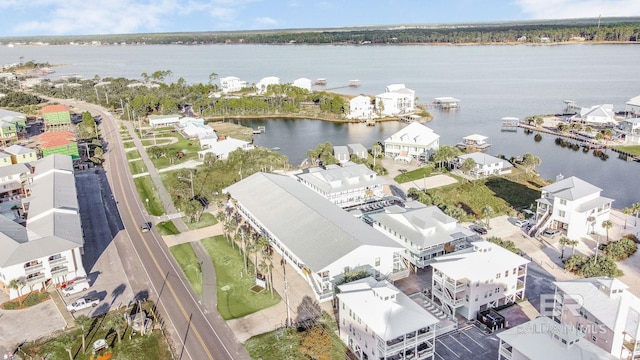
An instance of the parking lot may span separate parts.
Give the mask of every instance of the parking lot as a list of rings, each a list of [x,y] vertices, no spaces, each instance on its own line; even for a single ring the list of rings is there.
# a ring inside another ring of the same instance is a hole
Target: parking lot
[[[470,324],[462,327],[455,331],[436,338],[435,351],[435,358],[440,360],[461,359],[497,359],[498,355],[499,341],[495,333],[488,335],[484,333],[475,325]]]

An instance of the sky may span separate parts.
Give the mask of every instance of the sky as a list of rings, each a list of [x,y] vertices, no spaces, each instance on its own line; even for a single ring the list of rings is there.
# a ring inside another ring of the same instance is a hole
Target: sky
[[[587,18],[629,16],[640,16],[640,0],[0,0],[0,36],[76,35],[138,33],[215,31],[320,28],[377,25],[418,24],[435,24],[552,19]]]

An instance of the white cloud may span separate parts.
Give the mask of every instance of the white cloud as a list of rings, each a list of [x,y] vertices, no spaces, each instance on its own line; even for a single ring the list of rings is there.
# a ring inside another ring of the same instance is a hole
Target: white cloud
[[[640,16],[640,1],[636,0],[534,0],[516,0],[515,2],[527,16],[533,19],[598,18],[598,16],[607,17],[617,17]]]
[[[278,24],[278,21],[272,18],[268,17],[258,17],[260,18],[256,18],[256,22],[262,25],[274,25]]]

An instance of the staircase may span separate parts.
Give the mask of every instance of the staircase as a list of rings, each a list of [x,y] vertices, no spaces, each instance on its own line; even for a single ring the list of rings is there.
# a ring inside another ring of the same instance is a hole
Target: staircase
[[[528,235],[532,237],[536,237],[539,233],[541,229],[544,229],[547,225],[548,221],[549,221],[551,216],[551,212],[547,211],[545,214],[542,221],[538,225],[533,227],[530,231]]]

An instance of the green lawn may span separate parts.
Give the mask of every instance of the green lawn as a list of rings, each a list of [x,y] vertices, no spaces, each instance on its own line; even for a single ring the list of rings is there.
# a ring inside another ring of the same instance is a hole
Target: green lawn
[[[108,314],[92,318],[85,328],[85,334],[86,351],[82,352],[82,329],[78,327],[67,331],[58,332],[51,336],[47,336],[36,341],[27,343],[21,347],[20,355],[25,359],[69,359],[69,355],[65,348],[66,338],[70,338],[71,350],[74,360],[81,360],[96,359],[96,355],[92,355],[91,346],[97,339],[106,339],[114,359],[159,360],[169,360],[174,358],[170,352],[162,332],[156,329],[146,336],[137,335],[130,338],[133,330],[128,326],[122,335],[122,339],[118,342],[116,338],[117,334],[107,325],[112,317],[122,317],[124,312],[133,310],[129,308],[112,312]],[[142,305],[146,312],[148,317],[152,317],[151,303],[147,302]]]
[[[188,221],[188,217],[183,217],[183,220],[188,228],[191,230],[199,229],[205,227],[214,225],[218,223],[218,221],[213,214],[206,212],[204,213],[203,213],[199,221],[195,223],[192,223]]]
[[[142,158],[141,157],[137,149],[135,150],[131,150],[126,152],[126,156],[127,160],[131,160],[136,159]]]
[[[187,139],[183,138],[181,134],[177,133],[167,133],[162,136],[166,139],[170,137],[176,138],[179,142],[169,145],[156,145],[159,146],[165,146],[169,147],[174,151],[185,151],[185,156],[178,160],[172,160],[170,156],[161,157],[156,159],[151,159],[158,170],[170,166],[175,165],[190,160],[196,160],[198,157],[197,151],[201,151],[198,140]],[[151,139],[151,146],[153,142]]]
[[[620,151],[636,156],[640,156],[640,145],[631,145],[629,146],[614,146],[613,148]]]
[[[431,176],[431,172],[433,171],[433,167],[431,165],[427,165],[412,171],[406,172],[402,174],[395,177],[394,180],[400,184],[412,181],[419,180]]]
[[[133,175],[147,172],[147,168],[141,158],[140,160],[131,161],[130,160],[129,165],[131,172]]]
[[[128,141],[123,141],[123,147],[126,149],[135,147],[135,145],[133,141],[131,140],[126,140]]]
[[[192,247],[191,243],[185,243],[170,247],[169,249],[182,269],[187,279],[196,293],[202,295],[203,278],[202,274],[201,265]]]
[[[247,340],[244,345],[252,359],[272,360],[289,359],[296,359],[305,360],[310,358],[299,352],[299,344],[305,333],[299,331],[295,328],[286,328],[255,336]],[[324,327],[325,331],[330,335],[332,346],[331,352],[326,359],[348,359],[346,347],[335,333],[336,329],[336,324],[330,316],[325,313],[319,321]]]
[[[243,258],[237,248],[233,249],[230,244],[224,236],[221,235],[204,239],[203,238],[202,243],[207,250],[212,260],[215,267],[217,282],[218,311],[225,320],[239,318],[274,305],[281,300],[279,295],[275,292],[271,295],[271,291],[265,290],[260,293],[254,293],[251,289],[255,284],[254,270],[252,262],[249,265],[249,276],[244,271],[244,265]]]
[[[150,177],[146,176],[135,178],[134,181],[139,197],[143,205],[147,210],[149,214],[155,216],[159,216],[163,215],[165,211],[154,184]],[[145,200],[148,199],[148,202]]]
[[[176,235],[180,233],[180,232],[173,223],[172,221],[165,221],[157,224],[156,225],[156,229],[160,235],[164,236],[165,235]]]

